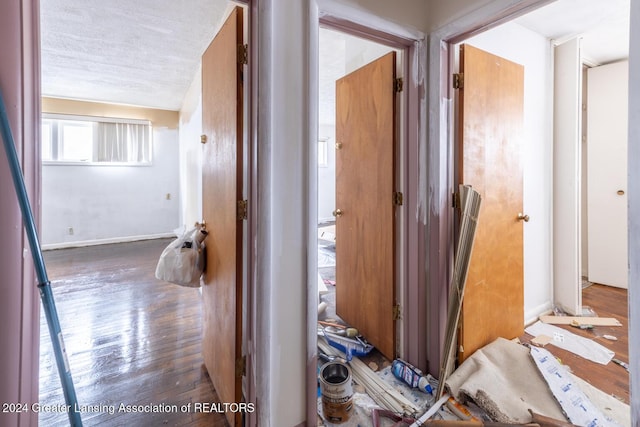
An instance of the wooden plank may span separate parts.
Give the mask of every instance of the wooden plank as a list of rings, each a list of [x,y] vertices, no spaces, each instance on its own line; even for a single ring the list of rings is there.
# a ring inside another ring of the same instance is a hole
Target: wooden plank
[[[531,344],[532,344],[539,347],[543,347],[553,341],[553,338],[547,335],[542,334],[535,337],[531,340]]]
[[[454,359],[456,342],[455,338],[459,323],[470,262],[481,203],[481,198],[478,192],[468,186],[460,185],[461,222],[458,242],[454,264],[454,273],[449,292],[449,303],[446,333],[439,377],[440,381],[437,394],[438,398],[444,395],[444,388],[446,380],[454,368]]]
[[[464,74],[464,87],[459,92],[459,170],[458,183],[471,186],[480,193],[482,200],[475,243],[468,275],[462,311],[460,339],[461,351],[458,358],[462,361],[476,350],[500,337],[511,339],[522,334],[524,324],[523,259],[523,222],[518,220],[518,213],[523,212],[522,191],[521,144],[523,129],[524,70],[522,66],[468,45],[461,46],[460,69]]]
[[[238,60],[238,47],[243,41],[242,8],[236,7],[203,55],[202,70],[203,134],[208,138],[203,147],[203,217],[210,235],[207,240],[207,261],[202,292],[204,313],[203,326],[203,353],[206,367],[221,401],[231,403],[241,401],[241,376],[236,373],[236,363],[241,356],[242,310],[242,225],[237,216],[237,202],[242,199],[242,136],[243,100],[241,79],[242,67]],[[227,418],[232,426],[241,423],[240,413],[226,412]]]
[[[336,82],[336,142],[342,145],[336,152],[336,207],[344,213],[336,219],[336,313],[346,322],[357,328],[383,354],[392,360],[395,356],[395,322],[393,316],[393,309],[395,301],[395,207],[393,203],[395,138],[395,52],[391,52],[377,60],[349,74]]]
[[[587,317],[565,316],[558,316],[544,315],[539,317],[539,320],[545,323],[559,325],[570,325],[574,324],[581,325],[606,326],[622,326],[622,323],[618,319],[603,317]]]

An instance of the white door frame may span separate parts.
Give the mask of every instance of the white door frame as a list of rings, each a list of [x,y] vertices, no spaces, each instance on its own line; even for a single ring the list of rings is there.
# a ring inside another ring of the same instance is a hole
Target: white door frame
[[[311,70],[318,70],[318,31],[320,25],[403,50],[404,102],[400,109],[403,122],[399,127],[405,129],[399,143],[399,173],[396,180],[404,193],[404,202],[400,211],[402,218],[398,218],[397,263],[396,276],[403,312],[398,335],[401,346],[400,353],[407,359],[418,365],[426,364],[426,350],[425,279],[424,274],[425,246],[424,235],[426,228],[423,220],[426,209],[426,197],[423,184],[417,177],[424,173],[425,162],[413,161],[409,159],[419,159],[426,149],[426,97],[421,99],[419,89],[425,82],[426,47],[424,34],[407,29],[373,16],[367,16],[363,11],[337,5],[333,2],[317,0],[318,14],[310,29]],[[307,341],[308,357],[314,367],[317,359],[317,336],[316,332],[317,312],[317,248],[309,248],[308,267],[308,298],[307,314],[308,334]],[[314,420],[317,412],[317,374],[315,369],[307,369],[307,420]],[[317,212],[316,191],[312,188],[309,193],[308,207],[310,214],[310,241],[317,241]],[[317,89],[312,93],[310,121],[316,126],[313,132],[317,132],[318,108],[318,96]],[[309,165],[317,165],[316,150],[309,150]],[[317,88],[318,75],[312,74],[309,81],[312,87]],[[317,141],[317,135],[310,135],[313,141]],[[375,21],[377,28],[370,26]]]
[[[629,281],[628,286],[629,328],[628,332],[629,336],[631,425],[636,426],[640,425],[640,338],[640,284],[640,166],[640,112],[640,80],[629,78],[629,125],[628,148],[628,215]],[[629,76],[635,76],[640,74],[640,2],[635,1],[630,4],[630,19],[631,23],[630,34],[629,65]]]
[[[440,363],[446,318],[438,307],[446,307],[447,296],[446,291],[451,275],[453,245],[452,232],[453,217],[449,207],[452,190],[453,156],[453,124],[451,87],[452,61],[452,49],[455,44],[474,35],[525,14],[555,0],[524,0],[518,3],[505,6],[505,2],[495,0],[429,35],[429,109],[432,113],[429,118],[428,172],[428,189],[432,202],[429,212],[429,250],[427,264],[428,283],[441,283],[440,290],[432,286],[429,292],[429,330],[428,341],[429,361]],[[640,141],[640,81],[630,79],[629,95],[629,215],[629,324],[631,415],[631,425],[640,425],[640,367],[640,306],[640,202],[640,168],[636,167],[640,160],[640,144],[633,144]],[[640,72],[640,2],[631,2],[631,26],[629,59],[630,75]]]
[[[503,1],[495,0],[430,34],[429,43],[429,127],[427,159],[428,184],[428,193],[431,197],[428,221],[428,237],[427,282],[431,284],[428,289],[428,323],[427,346],[431,373],[436,374],[440,362],[446,330],[446,311],[441,308],[447,306],[449,285],[452,272],[454,243],[453,228],[454,223],[451,205],[451,196],[453,190],[455,163],[454,150],[452,73],[454,72],[454,46],[467,39],[547,4],[555,0],[524,0],[516,4],[506,5]]]

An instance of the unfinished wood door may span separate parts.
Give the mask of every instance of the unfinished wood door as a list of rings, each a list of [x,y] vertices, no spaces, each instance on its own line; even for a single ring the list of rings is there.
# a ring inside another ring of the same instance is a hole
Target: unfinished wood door
[[[395,358],[395,323],[393,313],[395,301],[394,246],[394,205],[393,201],[394,183],[395,125],[395,52],[392,52],[336,81],[336,213],[336,302],[337,314],[345,321],[356,328],[387,357]]]
[[[482,201],[466,285],[462,312],[460,336],[460,362],[475,351],[499,337],[510,339],[522,335],[524,326],[523,273],[523,221],[518,219],[518,214],[523,213],[521,156],[520,151],[523,128],[523,102],[524,70],[522,66],[468,45],[462,45],[460,49],[460,71],[463,75],[463,88],[459,90],[459,131],[458,162],[459,183],[470,185],[481,194]]]
[[[240,368],[242,320],[242,219],[238,219],[238,201],[242,200],[242,130],[243,104],[241,72],[242,66],[238,59],[238,45],[242,44],[242,10],[236,7],[205,52],[202,59],[202,112],[203,134],[206,138],[203,148],[203,215],[209,235],[205,241],[207,249],[207,263],[202,290],[203,304],[203,354],[206,367],[221,402],[240,402],[242,397],[241,387],[242,373]],[[229,411],[226,415],[231,425],[240,425],[240,416]]]

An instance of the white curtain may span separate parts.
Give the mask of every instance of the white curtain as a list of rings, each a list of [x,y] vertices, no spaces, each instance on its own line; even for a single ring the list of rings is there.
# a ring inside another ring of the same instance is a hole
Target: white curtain
[[[97,125],[97,148],[94,161],[101,162],[139,162],[141,163],[150,162],[150,126],[142,124],[119,123],[99,122]]]

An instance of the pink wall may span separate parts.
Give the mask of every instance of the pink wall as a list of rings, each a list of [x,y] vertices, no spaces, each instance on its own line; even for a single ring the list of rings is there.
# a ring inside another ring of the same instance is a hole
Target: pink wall
[[[35,402],[38,398],[39,314],[39,299],[30,254],[23,258],[23,246],[28,244],[24,238],[20,211],[11,178],[4,149],[0,149],[0,235],[3,241],[0,247],[0,377],[0,403]],[[34,141],[38,140],[36,125],[40,107],[38,32],[38,0],[5,0],[0,3],[0,86],[5,102],[19,157],[23,165],[26,185],[33,203],[39,193],[39,171]],[[37,414],[30,412],[19,414],[0,413],[0,426],[18,426],[37,425]]]

